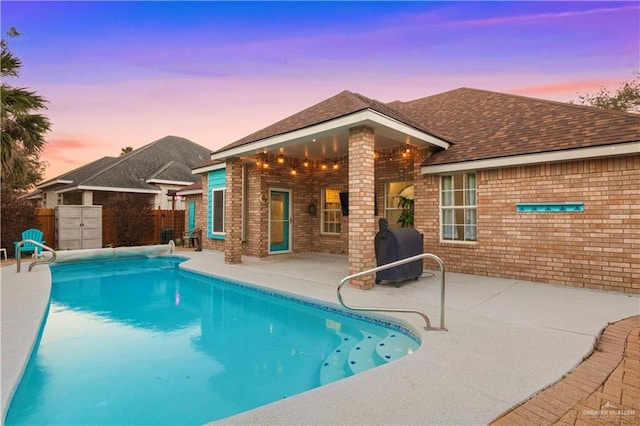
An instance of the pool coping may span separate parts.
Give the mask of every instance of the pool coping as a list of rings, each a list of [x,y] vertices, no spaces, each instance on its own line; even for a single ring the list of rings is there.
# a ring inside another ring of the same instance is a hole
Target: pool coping
[[[568,425],[583,424],[640,424],[640,315],[636,315],[608,325],[599,337],[595,350],[581,363],[561,379],[524,402],[502,414],[490,424],[493,426],[510,426],[516,424],[564,424]]]

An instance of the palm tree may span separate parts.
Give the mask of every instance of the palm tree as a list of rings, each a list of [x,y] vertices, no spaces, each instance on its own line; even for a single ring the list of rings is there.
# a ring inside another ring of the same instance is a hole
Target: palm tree
[[[5,40],[1,40],[0,76],[2,80],[0,91],[1,105],[0,117],[1,129],[1,151],[2,181],[13,189],[25,189],[41,179],[44,167],[39,158],[45,144],[44,136],[50,129],[51,125],[47,117],[36,111],[46,109],[47,100],[26,88],[14,87],[5,83],[6,78],[18,77],[22,63],[9,49]],[[8,32],[8,36],[15,36],[19,34],[13,28]]]

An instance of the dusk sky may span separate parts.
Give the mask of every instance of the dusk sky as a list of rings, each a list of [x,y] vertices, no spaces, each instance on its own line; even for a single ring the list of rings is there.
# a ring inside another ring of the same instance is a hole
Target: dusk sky
[[[640,68],[640,2],[248,2],[40,2],[3,0],[0,5],[3,39],[11,26],[23,35],[8,40],[10,49],[24,62],[20,78],[6,81],[11,85],[30,88],[50,101],[46,113],[53,124],[42,159],[49,163],[45,178],[49,179],[104,156],[118,156],[124,146],[137,148],[167,135],[181,136],[214,150],[347,89],[384,102],[416,99],[465,86],[565,102],[604,87],[614,90],[624,81],[630,81]]]

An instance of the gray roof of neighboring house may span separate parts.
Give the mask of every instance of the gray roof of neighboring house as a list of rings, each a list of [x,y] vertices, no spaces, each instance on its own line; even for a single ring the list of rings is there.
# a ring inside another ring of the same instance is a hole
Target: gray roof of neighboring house
[[[640,141],[640,115],[571,104],[468,88],[461,88],[455,90],[406,102],[397,101],[384,103],[345,90],[341,93],[247,136],[216,151],[220,152],[331,120],[366,109],[371,109],[450,143],[449,149],[438,151],[422,164],[431,165],[589,147],[635,141]]]
[[[157,190],[157,187],[146,181],[191,182],[197,181],[201,176],[191,174],[192,168],[210,158],[211,150],[184,138],[173,136],[167,136],[119,157],[104,157],[91,163],[38,185],[39,189],[60,180],[70,180],[74,182],[64,186],[71,188],[79,186],[89,187],[120,188],[143,190]]]

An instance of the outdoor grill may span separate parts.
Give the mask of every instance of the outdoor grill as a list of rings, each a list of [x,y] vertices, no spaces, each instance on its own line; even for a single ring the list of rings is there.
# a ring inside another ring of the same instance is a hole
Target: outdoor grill
[[[383,218],[379,220],[379,231],[375,237],[375,249],[377,266],[381,266],[396,261],[414,256],[423,253],[423,235],[413,228],[409,227],[392,229],[388,228],[388,221]],[[420,259],[415,261],[376,272],[375,282],[378,284],[385,280],[396,282],[396,287],[402,281],[410,279],[416,280],[423,274],[423,261]]]

